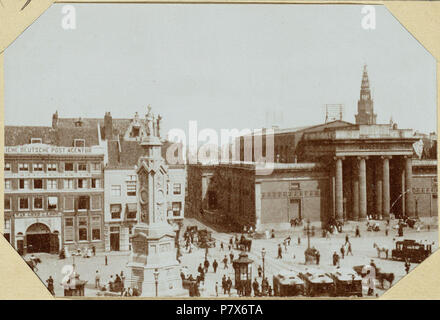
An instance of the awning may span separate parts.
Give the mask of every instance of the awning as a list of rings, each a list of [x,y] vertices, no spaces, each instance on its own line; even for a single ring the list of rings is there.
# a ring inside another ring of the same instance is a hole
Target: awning
[[[121,204],[112,204],[111,207],[111,212],[113,213],[117,212],[121,212]]]
[[[125,220],[136,220],[137,216],[137,204],[135,203],[127,203],[125,213]]]

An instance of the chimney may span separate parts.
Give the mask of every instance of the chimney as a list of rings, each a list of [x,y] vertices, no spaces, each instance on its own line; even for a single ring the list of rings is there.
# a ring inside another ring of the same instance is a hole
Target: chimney
[[[110,113],[111,112],[106,112],[104,118],[104,139],[107,140],[107,141],[112,139],[112,134],[113,130],[112,123],[112,117]]]
[[[53,114],[52,119],[52,128],[55,129],[57,128],[58,118],[58,113],[57,111]]]

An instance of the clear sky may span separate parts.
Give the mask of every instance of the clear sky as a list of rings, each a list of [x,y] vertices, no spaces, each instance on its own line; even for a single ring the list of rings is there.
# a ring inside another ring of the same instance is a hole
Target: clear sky
[[[361,5],[242,5],[75,4],[77,30],[65,30],[61,27],[62,3],[51,7],[5,51],[5,125],[51,125],[51,114],[58,110],[59,117],[103,117],[108,110],[114,117],[129,118],[137,111],[143,116],[149,103],[163,118],[163,129],[180,128],[187,130],[188,120],[198,120],[198,128],[257,128],[268,124],[265,117],[268,110],[277,110],[285,116],[279,124],[283,127],[294,127],[321,123],[325,121],[324,104],[341,103],[345,105],[345,120],[353,122],[359,96],[363,64],[367,63],[379,123],[388,123],[391,115],[400,128],[413,128],[425,132],[436,131],[436,66],[434,58],[416,41],[384,7],[376,6],[376,30],[364,30],[361,26]]]

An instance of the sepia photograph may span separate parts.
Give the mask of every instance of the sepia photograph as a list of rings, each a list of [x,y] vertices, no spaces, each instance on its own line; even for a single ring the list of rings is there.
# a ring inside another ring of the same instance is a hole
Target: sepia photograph
[[[4,228],[3,235],[54,297],[107,298],[267,298],[378,298],[438,249],[437,148],[437,63],[433,55],[382,5],[252,4],[54,3],[4,51]]]

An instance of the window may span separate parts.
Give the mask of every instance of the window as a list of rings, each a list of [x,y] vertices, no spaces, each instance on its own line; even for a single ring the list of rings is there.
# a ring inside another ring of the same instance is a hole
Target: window
[[[5,211],[10,210],[11,210],[11,199],[9,198],[5,198],[4,201],[4,209]]]
[[[11,164],[9,163],[5,163],[4,170],[5,171],[11,171]]]
[[[97,178],[92,178],[91,183],[91,188],[101,188],[101,180]]]
[[[176,195],[182,194],[181,193],[181,184],[179,183],[174,183],[173,186],[173,194]]]
[[[87,241],[88,239],[88,234],[87,230],[88,228],[88,224],[87,217],[79,217],[78,220],[78,237],[79,241]]]
[[[114,196],[121,196],[121,185],[112,185],[111,188],[111,195]]]
[[[53,196],[49,196],[47,199],[47,209],[50,210],[56,210],[58,207],[58,197]]]
[[[43,187],[43,180],[41,179],[34,179],[33,182],[33,189],[42,189]]]
[[[29,189],[29,180],[25,179],[19,179],[19,189]]]
[[[74,241],[74,223],[73,218],[65,218],[64,221],[64,227],[65,225],[64,232],[64,238],[66,242],[69,241]]]
[[[78,166],[78,171],[87,171],[87,164],[85,163],[79,163]]]
[[[93,171],[100,171],[101,169],[101,163],[97,162],[95,162],[91,164],[91,167]]]
[[[12,186],[12,184],[10,179],[5,179],[5,190],[11,190]]]
[[[65,171],[74,171],[73,164],[74,163],[65,163]]]
[[[137,175],[128,175],[127,177],[127,181],[134,182],[138,181],[137,180]]]
[[[38,210],[42,210],[43,208],[43,198],[41,197],[37,197],[33,198],[33,209]]]
[[[78,210],[85,210],[89,209],[89,197],[87,196],[80,196],[78,199]]]
[[[73,184],[74,180],[72,179],[64,179],[64,189],[74,189],[74,182]]]
[[[208,194],[208,208],[211,209],[217,209],[217,196],[215,191],[209,191]]]
[[[300,188],[300,183],[292,182],[291,181],[289,188],[289,190],[299,190]]]
[[[57,189],[57,180],[55,179],[47,179],[47,189],[49,190],[53,190]]]
[[[95,195],[91,197],[91,209],[94,210],[100,210],[102,206],[101,205],[101,196],[99,195]]]
[[[111,203],[110,208],[112,219],[120,219],[121,217],[121,204],[112,204]]]
[[[101,217],[99,216],[92,216],[91,219],[92,238],[92,240],[100,240],[101,238]]]
[[[136,183],[131,182],[127,182],[127,196],[136,196]]]
[[[64,211],[70,212],[74,211],[75,207],[74,206],[74,197],[72,196],[66,196],[64,199]]]
[[[41,144],[42,142],[42,138],[31,138],[31,144]]]
[[[175,217],[180,216],[181,210],[181,202],[173,202],[172,205],[173,216]]]
[[[29,171],[29,164],[27,163],[19,163],[19,171]]]
[[[85,140],[83,139],[74,139],[74,147],[85,147]]]
[[[136,219],[137,213],[137,204],[135,203],[128,203],[126,206],[126,219]]]
[[[50,171],[54,172],[52,171],[57,171],[57,164],[55,163],[49,163],[51,164],[47,164],[47,171],[52,172]]]
[[[10,230],[11,226],[11,220],[9,219],[5,219],[5,228],[6,230]]]
[[[27,198],[19,198],[19,209],[21,210],[25,210],[29,209],[29,199]]]
[[[33,166],[33,171],[43,171],[43,164],[41,163],[34,163]]]
[[[78,179],[78,188],[81,189],[87,188],[87,179]]]

